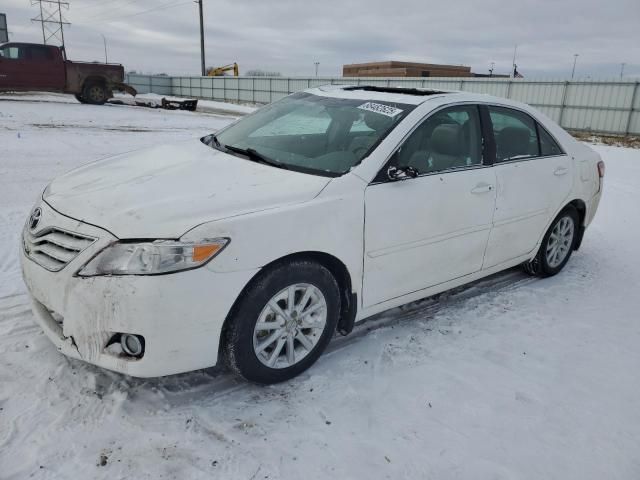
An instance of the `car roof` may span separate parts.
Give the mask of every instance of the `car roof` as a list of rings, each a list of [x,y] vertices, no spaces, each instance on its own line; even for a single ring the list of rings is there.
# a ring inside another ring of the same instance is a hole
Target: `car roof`
[[[405,87],[363,85],[324,85],[306,90],[306,92],[317,95],[338,98],[374,101],[382,101],[418,105],[437,99],[438,104],[453,102],[467,102],[490,103],[529,109],[527,105],[512,100],[485,94],[452,90]]]
[[[10,42],[0,43],[0,47],[9,46],[7,45],[18,46],[37,46],[51,48],[61,48],[59,47],[54,45],[50,45],[38,43],[23,42],[19,42],[11,41]]]

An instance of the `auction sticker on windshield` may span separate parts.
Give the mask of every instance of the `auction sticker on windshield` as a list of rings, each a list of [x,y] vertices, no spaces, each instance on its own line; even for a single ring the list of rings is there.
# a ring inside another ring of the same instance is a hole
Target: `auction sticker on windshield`
[[[380,114],[390,117],[394,117],[403,112],[403,110],[391,106],[370,102],[360,105],[358,108],[364,110],[369,111]]]

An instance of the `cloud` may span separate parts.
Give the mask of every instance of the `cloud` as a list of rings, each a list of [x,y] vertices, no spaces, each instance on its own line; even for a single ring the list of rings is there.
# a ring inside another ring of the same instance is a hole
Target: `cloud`
[[[338,76],[344,63],[394,59],[471,65],[474,71],[486,72],[491,62],[496,62],[496,72],[509,72],[516,43],[518,69],[529,77],[566,77],[570,72],[575,53],[579,54],[576,72],[579,77],[617,77],[623,61],[628,75],[640,76],[640,3],[636,0],[518,0],[451,0],[447,2],[428,2],[424,0],[326,0],[320,2],[286,0],[256,1],[204,0],[207,65],[220,65],[237,61],[243,71],[258,68],[294,75],[312,75],[315,61],[320,61],[320,74]],[[128,70],[190,74],[199,73],[199,33],[197,5],[176,0],[115,0],[108,2],[97,0],[70,0],[71,6],[66,15],[72,25],[64,31],[69,57],[81,60],[103,60],[102,34],[108,38],[110,60],[124,63]],[[3,0],[13,40],[41,41],[40,26],[29,21],[39,12],[23,0]]]

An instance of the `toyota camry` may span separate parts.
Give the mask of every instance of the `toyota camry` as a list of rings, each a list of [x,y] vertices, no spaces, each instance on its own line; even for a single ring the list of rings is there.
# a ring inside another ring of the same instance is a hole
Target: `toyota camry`
[[[266,384],[287,380],[308,368],[317,360],[335,333],[349,334],[357,323],[376,313],[450,289],[521,264],[531,275],[557,275],[577,249],[598,207],[603,186],[604,164],[598,155],[540,112],[527,105],[487,95],[419,89],[364,86],[326,86],[290,95],[204,138],[121,155],[84,166],[51,181],[32,210],[22,232],[22,269],[37,321],[61,353],[115,371],[139,377],[161,376],[213,366],[221,362],[249,381]]]

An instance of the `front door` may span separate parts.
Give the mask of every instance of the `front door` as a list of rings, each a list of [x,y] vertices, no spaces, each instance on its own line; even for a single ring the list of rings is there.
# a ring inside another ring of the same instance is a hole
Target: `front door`
[[[28,84],[28,80],[26,66],[26,61],[27,51],[25,46],[17,44],[6,44],[0,50],[0,89],[11,89],[9,88],[21,89]]]
[[[573,164],[571,158],[565,154],[548,132],[526,113],[509,108],[488,106],[496,148],[496,157],[494,167],[497,179],[496,211],[494,217],[494,225],[487,248],[484,269],[496,266],[532,252],[554,214],[563,204],[571,190],[573,179]]]
[[[495,207],[495,175],[491,167],[483,165],[482,138],[478,106],[473,105],[458,105],[434,112],[410,134],[392,157],[388,164],[402,169],[412,167],[419,176],[395,181],[385,179],[387,166],[365,192],[365,236],[363,304],[367,307],[458,278],[479,271],[482,265]]]

